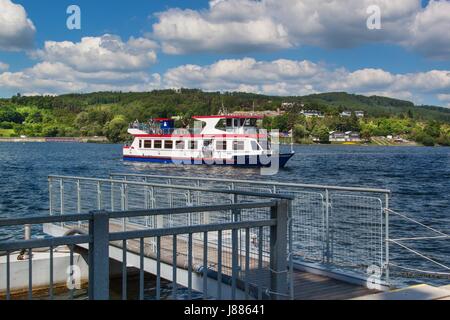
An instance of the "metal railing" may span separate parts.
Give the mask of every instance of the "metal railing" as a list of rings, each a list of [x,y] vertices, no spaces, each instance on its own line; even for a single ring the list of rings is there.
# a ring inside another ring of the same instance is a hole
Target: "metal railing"
[[[291,183],[283,183],[271,181],[251,181],[245,180],[155,175],[113,173],[109,178],[128,182],[164,183],[171,185],[257,192],[282,195],[289,195],[293,197],[290,243],[290,258],[297,264],[312,264],[316,267],[365,279],[369,278],[368,269],[378,267],[382,272],[380,283],[389,284],[389,211],[390,190],[381,189],[328,186]]]
[[[202,291],[204,299],[214,296],[218,298],[235,299],[239,290],[248,298],[289,299],[288,286],[287,230],[290,202],[287,198],[268,201],[159,209],[133,210],[113,212],[99,211],[86,214],[69,214],[0,220],[0,227],[47,224],[70,224],[87,223],[86,234],[51,238],[4,242],[0,242],[0,250],[7,255],[7,271],[5,276],[6,286],[6,299],[11,299],[11,254],[16,251],[26,249],[29,255],[28,275],[29,279],[28,298],[33,299],[33,249],[48,248],[50,281],[48,296],[54,299],[53,266],[53,250],[59,246],[69,246],[71,259],[73,261],[74,246],[87,245],[88,251],[89,279],[88,298],[96,300],[105,300],[110,298],[110,278],[109,261],[111,248],[120,247],[123,253],[122,267],[122,298],[127,300],[127,265],[133,262],[129,261],[131,251],[137,258],[137,262],[132,265],[139,269],[139,299],[145,299],[145,277],[146,259],[150,258],[156,261],[156,299],[161,299],[161,270],[163,264],[169,263],[173,269],[172,288],[172,298],[176,299],[181,288],[177,284],[177,275],[181,265],[187,272],[187,287],[188,297],[192,298],[193,288],[193,276],[200,276],[203,284]],[[214,223],[164,228],[136,228],[129,230],[109,231],[115,220],[201,213],[225,213],[264,208],[269,210],[269,216],[263,219]],[[251,249],[251,232],[263,233],[267,232],[269,243],[267,260],[261,244],[256,251]],[[229,250],[223,246],[226,232],[231,233],[231,269],[224,270],[224,256]],[[213,277],[217,282],[217,293],[208,288],[208,280]],[[244,248],[239,247],[239,232],[245,232]],[[222,288],[227,284],[230,288],[230,297],[224,297]],[[147,239],[156,239],[156,252],[152,252],[152,245]],[[186,254],[176,254],[180,246],[187,247]],[[172,254],[168,257],[164,249],[169,242]],[[195,238],[195,234],[203,234],[200,242]],[[239,267],[240,256],[244,258],[244,265]],[[213,237],[217,239],[216,244],[208,241]],[[200,259],[195,253],[201,247]],[[254,260],[256,264],[250,264]]]
[[[404,277],[408,277],[436,279],[447,279],[447,284],[450,277],[450,267],[448,258],[450,253],[450,246],[445,247],[441,245],[437,246],[436,242],[450,241],[450,234],[441,231],[404,214],[387,208],[386,212],[391,218],[391,220],[396,219],[395,223],[398,227],[396,229],[406,229],[415,231],[411,233],[406,234],[400,230],[396,230],[395,235],[392,231],[388,241],[403,254],[401,255],[395,252],[391,255],[391,259],[390,266],[402,272],[398,272]],[[429,266],[433,266],[433,270],[427,269]],[[447,248],[447,253],[441,252]],[[419,248],[417,248],[417,244],[422,244]],[[405,260],[409,263],[405,266]]]

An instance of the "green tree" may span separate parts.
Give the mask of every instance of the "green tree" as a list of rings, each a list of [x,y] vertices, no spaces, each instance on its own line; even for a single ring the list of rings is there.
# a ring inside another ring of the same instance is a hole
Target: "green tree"
[[[127,137],[127,133],[128,123],[123,115],[118,115],[106,125],[106,135],[109,141],[116,143],[123,141],[125,141]]]
[[[329,135],[330,129],[327,127],[323,125],[319,125],[321,126],[318,126],[313,130],[312,135],[318,138],[319,138],[320,142],[323,143],[329,143]]]
[[[5,108],[0,108],[0,122],[9,122],[21,124],[25,121],[25,118],[18,112],[13,108],[11,107],[3,107]]]
[[[301,139],[305,138],[309,135],[307,130],[305,126],[298,124],[294,126],[294,135],[295,139]]]
[[[428,122],[424,129],[424,133],[434,138],[436,138],[440,136],[441,129],[441,125],[436,121],[432,121]]]

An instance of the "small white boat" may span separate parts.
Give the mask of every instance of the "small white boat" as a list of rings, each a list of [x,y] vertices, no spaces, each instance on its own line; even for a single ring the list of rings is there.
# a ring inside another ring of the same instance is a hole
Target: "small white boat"
[[[133,144],[124,146],[123,152],[124,160],[129,161],[200,165],[223,165],[253,167],[273,167],[275,160],[280,168],[284,167],[290,159],[294,156],[295,152],[281,154],[272,148],[269,135],[257,128],[257,121],[263,118],[259,116],[239,115],[224,115],[222,116],[197,116],[192,119],[199,121],[201,125],[195,126],[194,130],[176,129],[174,125],[175,120],[166,118],[153,119],[147,124],[136,122],[131,125],[128,131],[134,138]]]

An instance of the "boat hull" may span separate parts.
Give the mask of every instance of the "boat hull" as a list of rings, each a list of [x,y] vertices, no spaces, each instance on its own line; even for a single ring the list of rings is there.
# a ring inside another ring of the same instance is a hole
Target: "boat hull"
[[[190,158],[173,158],[167,157],[145,156],[124,155],[123,160],[125,161],[170,164],[191,165],[204,165],[225,166],[248,167],[271,167],[277,165],[277,160],[273,161],[272,157],[262,156],[237,156],[232,159],[227,160],[225,159],[212,159]],[[284,168],[288,162],[296,153],[287,153],[278,155],[278,165],[280,168]]]

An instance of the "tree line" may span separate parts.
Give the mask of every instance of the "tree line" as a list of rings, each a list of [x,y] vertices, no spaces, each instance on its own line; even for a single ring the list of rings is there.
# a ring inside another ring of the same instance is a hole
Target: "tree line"
[[[283,131],[293,131],[298,143],[309,143],[312,135],[326,143],[330,131],[359,131],[363,137],[369,139],[373,136],[402,135],[425,145],[450,145],[450,109],[429,106],[416,106],[410,102],[382,97],[368,97],[343,93],[331,93],[298,97],[283,97],[234,92],[227,93],[209,92],[193,89],[183,89],[178,91],[169,90],[135,93],[113,92],[101,92],[86,94],[72,94],[57,96],[22,96],[18,94],[8,99],[0,99],[0,136],[60,137],[91,136],[107,136],[110,141],[116,143],[129,139],[127,132],[128,124],[136,120],[144,122],[151,118],[180,116],[180,125],[188,125],[193,115],[212,115],[224,110],[228,112],[241,111],[279,110],[283,102],[292,102],[291,106],[280,116],[266,118],[263,124],[266,129],[277,128]],[[313,109],[324,113],[326,118],[306,118],[299,113],[303,109]],[[345,110],[353,111],[360,110],[367,114],[363,120],[355,117],[343,118],[338,114]]]

